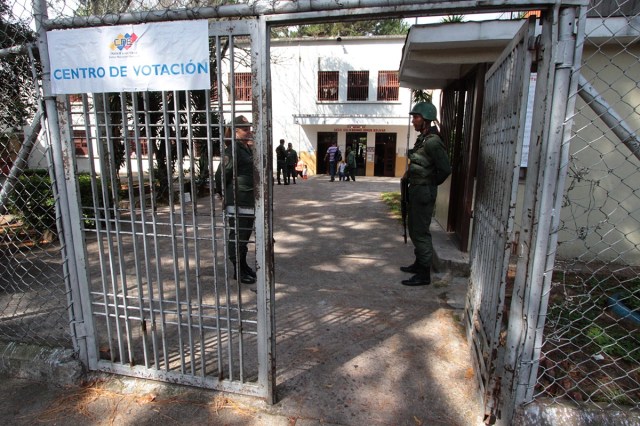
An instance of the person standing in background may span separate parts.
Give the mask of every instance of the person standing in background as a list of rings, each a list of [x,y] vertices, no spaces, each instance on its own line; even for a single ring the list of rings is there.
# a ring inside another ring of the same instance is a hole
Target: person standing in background
[[[325,161],[329,161],[329,167],[330,181],[332,182],[335,180],[337,155],[336,155],[339,151],[337,146],[337,142],[333,142],[331,146],[329,147],[325,156]]]
[[[297,174],[295,169],[298,162],[298,158],[297,153],[292,147],[292,143],[288,143],[288,147],[286,151],[286,163],[285,170],[286,168],[285,181],[285,185],[289,185],[291,183],[291,179],[293,179],[293,184],[296,184],[296,174]]]
[[[286,182],[285,168],[286,166],[286,155],[285,140],[280,138],[279,145],[276,149],[277,173],[277,184],[280,185],[281,183],[281,172]]]
[[[351,181],[355,181],[355,173],[357,168],[357,164],[356,160],[355,153],[349,145],[346,149],[346,164],[347,164],[345,172],[347,181],[351,178]]]
[[[345,173],[346,169],[346,164],[344,161],[340,161],[338,164],[338,171],[339,181],[344,181],[348,180]]]
[[[296,173],[297,177],[303,177],[303,172],[306,165],[305,164],[303,160],[299,157],[298,156],[298,161],[295,168]]]

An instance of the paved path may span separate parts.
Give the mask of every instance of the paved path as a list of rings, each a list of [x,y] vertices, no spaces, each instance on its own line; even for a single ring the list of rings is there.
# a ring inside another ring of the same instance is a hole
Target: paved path
[[[381,192],[399,191],[398,179],[359,177],[357,182],[331,182],[324,176],[316,176],[295,185],[274,187],[276,276],[277,380],[278,403],[271,407],[255,399],[190,388],[118,377],[105,379],[92,387],[60,389],[16,379],[6,382],[0,395],[0,422],[7,424],[158,424],[295,425],[337,424],[341,425],[480,425],[481,413],[468,348],[461,321],[466,280],[443,271],[435,275],[432,286],[408,288],[399,284],[405,276],[397,268],[413,261],[412,246],[403,244],[401,223],[392,217],[380,197]]]

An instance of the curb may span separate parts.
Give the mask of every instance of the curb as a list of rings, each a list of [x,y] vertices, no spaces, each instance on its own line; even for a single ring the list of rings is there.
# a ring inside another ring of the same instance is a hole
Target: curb
[[[562,424],[570,424],[590,426],[636,426],[640,425],[640,420],[638,420],[637,413],[632,410],[608,409],[587,409],[583,407],[579,407],[560,402],[537,401],[517,410],[513,423],[522,426],[552,426]]]
[[[0,341],[0,373],[13,377],[43,381],[53,384],[63,386],[74,385],[79,383],[84,374],[84,368],[72,349],[56,348],[48,348],[21,343]]]

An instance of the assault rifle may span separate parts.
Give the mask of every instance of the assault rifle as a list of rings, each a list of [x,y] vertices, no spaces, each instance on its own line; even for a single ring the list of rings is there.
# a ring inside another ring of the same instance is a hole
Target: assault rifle
[[[401,206],[401,211],[403,230],[404,243],[407,244],[407,227],[408,193],[408,185],[409,183],[408,178],[404,177],[401,180],[401,198],[400,202]]]

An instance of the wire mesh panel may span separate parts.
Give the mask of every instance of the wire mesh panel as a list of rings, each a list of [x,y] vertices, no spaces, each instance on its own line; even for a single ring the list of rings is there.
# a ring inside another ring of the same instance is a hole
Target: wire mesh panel
[[[487,73],[483,111],[482,142],[479,152],[476,203],[474,211],[474,224],[472,248],[470,253],[471,267],[471,285],[466,313],[467,317],[467,329],[473,344],[474,360],[476,364],[481,387],[485,394],[485,407],[490,412],[495,397],[494,393],[499,389],[500,339],[503,328],[503,310],[505,302],[505,288],[510,254],[509,241],[512,231],[519,174],[519,166],[524,128],[523,102],[526,102],[532,58],[527,44],[534,31],[534,23],[525,23],[519,33]]]
[[[592,2],[586,18],[584,51],[579,73],[578,92],[573,94],[576,104],[569,150],[565,166],[567,174],[557,237],[558,244],[551,288],[535,396],[541,401],[544,396],[556,401],[569,400],[591,408],[640,409],[640,167],[640,118],[638,107],[640,96],[640,42],[640,1],[612,1],[608,2]]]
[[[2,27],[0,35],[0,142],[0,340],[57,347],[73,347],[69,325],[70,319],[68,309],[70,296],[65,285],[63,258],[63,243],[57,222],[55,180],[48,143],[43,131],[43,114],[39,104],[40,92],[39,81],[41,72],[37,63],[37,51],[34,47],[35,35],[28,24],[31,16],[17,3],[2,9]]]

